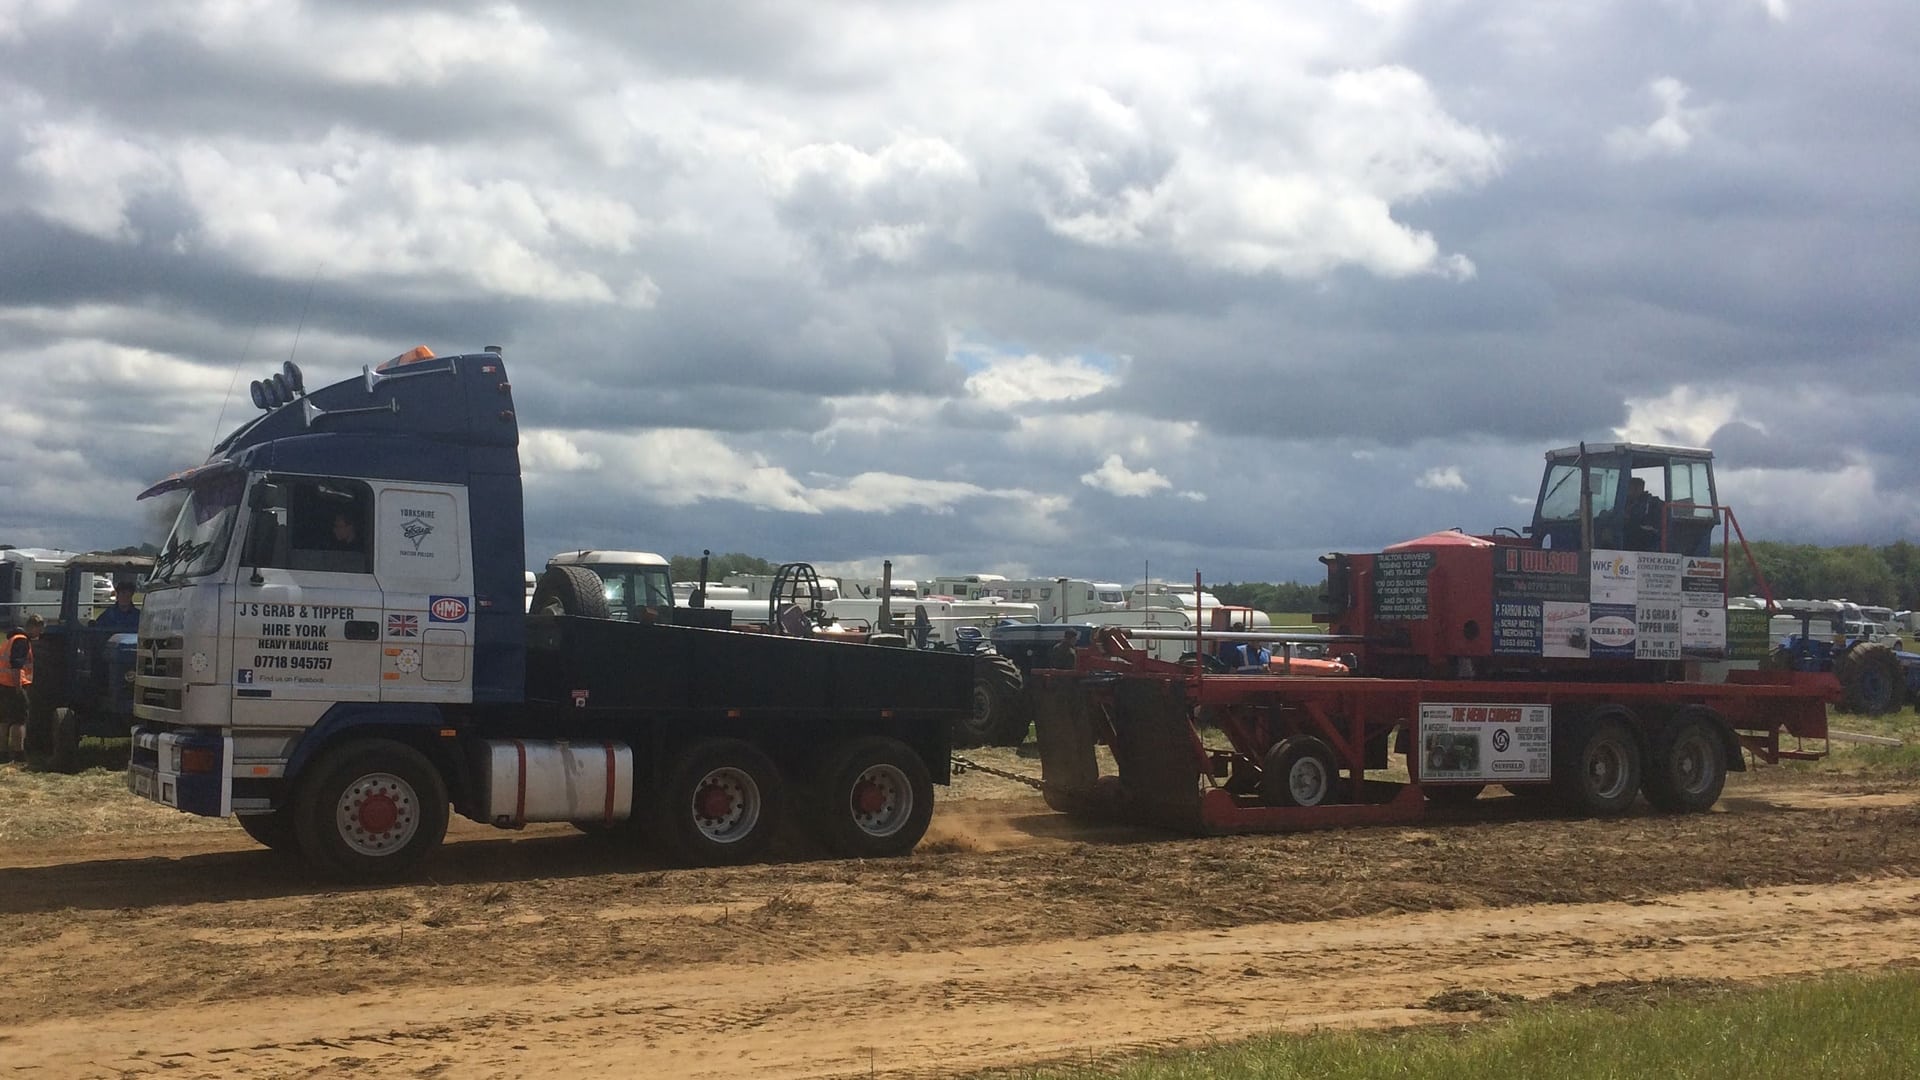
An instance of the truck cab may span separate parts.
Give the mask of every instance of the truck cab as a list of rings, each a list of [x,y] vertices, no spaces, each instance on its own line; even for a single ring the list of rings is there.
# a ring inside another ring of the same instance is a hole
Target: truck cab
[[[963,656],[734,632],[703,622],[726,613],[674,607],[666,562],[651,553],[574,551],[555,560],[527,596],[516,408],[499,350],[443,358],[422,347],[309,394],[293,365],[251,387],[260,414],[220,441],[205,464],[164,479],[142,495],[180,497],[177,519],[149,580],[139,629],[129,787],[138,795],[201,816],[235,816],[253,838],[350,880],[404,875],[441,842],[451,811],[500,828],[568,821],[587,831],[645,834],[687,863],[731,863],[758,857],[790,816],[835,853],[865,857],[907,853],[926,830],[934,784],[948,780],[948,726],[971,711],[972,661]]]

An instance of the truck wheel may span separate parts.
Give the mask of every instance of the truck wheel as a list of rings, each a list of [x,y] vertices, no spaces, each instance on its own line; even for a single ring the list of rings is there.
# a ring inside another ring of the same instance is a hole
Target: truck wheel
[[[746,742],[734,739],[717,739],[698,742],[681,753],[669,771],[656,803],[656,831],[679,860],[692,865],[732,865],[752,860],[767,850],[784,811],[784,794],[779,773],[764,753]]]
[[[1271,749],[1262,763],[1261,792],[1264,801],[1273,806],[1314,807],[1332,801],[1338,766],[1331,749],[1320,739],[1310,736],[1298,736],[1281,741]]]
[[[1721,794],[1728,773],[1725,745],[1712,721],[1690,712],[1682,712],[1653,739],[1649,752],[1642,787],[1648,802],[1660,810],[1676,813],[1701,812],[1711,807]]]
[[[1861,643],[1847,651],[1836,661],[1834,671],[1844,690],[1842,708],[1850,712],[1868,715],[1880,715],[1897,711],[1902,707],[1904,695],[1904,673],[1898,659],[1887,646],[1875,643]]]
[[[448,798],[442,778],[427,759],[411,747],[391,740],[373,739],[336,747],[313,764],[293,805],[295,833],[301,853],[317,867],[355,881],[389,880],[408,874],[443,840],[448,821]]]
[[[1448,784],[1444,785],[1422,785],[1422,792],[1428,802],[1439,806],[1461,806],[1470,805],[1478,799],[1486,785],[1482,784]]]
[[[270,813],[236,815],[239,825],[254,840],[272,851],[282,854],[297,854],[298,843],[295,833],[294,815],[289,807],[282,807]]]
[[[563,565],[548,567],[539,579],[531,602],[530,613],[538,615],[567,615],[604,620],[612,618],[602,579],[588,567]]]
[[[1787,645],[1776,645],[1770,650],[1760,666],[1761,670],[1775,672],[1790,671],[1794,669],[1794,659],[1793,652]]]
[[[1625,813],[1632,804],[1640,789],[1641,756],[1632,732],[1622,720],[1611,714],[1585,717],[1558,731],[1552,749],[1553,790],[1558,800],[1571,812],[1596,816],[1611,816]]]
[[[884,737],[857,738],[831,751],[817,774],[809,792],[808,825],[833,854],[853,858],[878,858],[909,854],[926,832],[933,810],[933,789],[926,766],[915,752],[898,740]]]
[[[49,755],[49,766],[54,773],[71,774],[79,772],[79,717],[72,708],[58,709],[53,725]]]
[[[1019,745],[1008,741],[1016,737],[1024,742],[1028,718],[1020,707],[1023,680],[1020,670],[1011,659],[1000,655],[989,654],[976,657],[972,715],[955,719],[951,726],[951,739],[956,750],[988,745]]]

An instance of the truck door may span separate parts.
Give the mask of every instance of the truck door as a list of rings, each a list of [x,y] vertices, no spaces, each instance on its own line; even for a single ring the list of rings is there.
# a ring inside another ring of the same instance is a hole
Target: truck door
[[[234,717],[237,724],[309,724],[335,702],[378,701],[380,690],[380,628],[384,620],[383,595],[373,573],[370,527],[373,505],[372,491],[362,480],[282,476],[273,478],[281,518],[270,551],[262,550],[257,566],[240,568],[233,595]],[[311,707],[289,709],[288,703],[311,703]]]
[[[421,485],[383,485],[378,489],[374,531],[374,572],[385,597],[386,611],[380,638],[380,698],[387,701],[454,703],[472,701],[471,665],[474,622],[471,553],[463,534],[466,511],[464,488]]]

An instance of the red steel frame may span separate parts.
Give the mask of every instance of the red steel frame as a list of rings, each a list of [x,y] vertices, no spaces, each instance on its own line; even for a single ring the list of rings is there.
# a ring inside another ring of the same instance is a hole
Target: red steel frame
[[[1418,820],[1427,805],[1417,774],[1406,785],[1365,779],[1365,743],[1403,725],[1417,746],[1421,703],[1661,706],[1699,706],[1710,710],[1732,730],[1740,746],[1762,762],[1820,758],[1825,750],[1806,750],[1805,741],[1826,739],[1826,703],[1837,698],[1838,684],[1828,674],[1790,672],[1731,671],[1727,683],[1380,679],[1342,676],[1212,675],[1151,659],[1147,653],[1110,640],[1106,656],[1085,655],[1080,675],[1105,669],[1130,679],[1155,679],[1178,687],[1187,706],[1210,709],[1234,748],[1229,752],[1207,748],[1194,724],[1187,724],[1201,829],[1213,833],[1275,831]],[[1313,807],[1272,807],[1204,781],[1219,776],[1235,754],[1256,761],[1274,735],[1236,709],[1281,707],[1289,710],[1294,726],[1327,742],[1339,764],[1347,802]],[[1112,746],[1123,780],[1129,769],[1121,748]]]

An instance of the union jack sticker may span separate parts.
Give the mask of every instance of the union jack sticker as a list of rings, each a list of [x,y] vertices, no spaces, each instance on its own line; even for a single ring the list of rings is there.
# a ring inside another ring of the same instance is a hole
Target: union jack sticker
[[[409,638],[418,636],[419,624],[418,616],[413,614],[392,614],[387,617],[387,637],[404,637]]]

